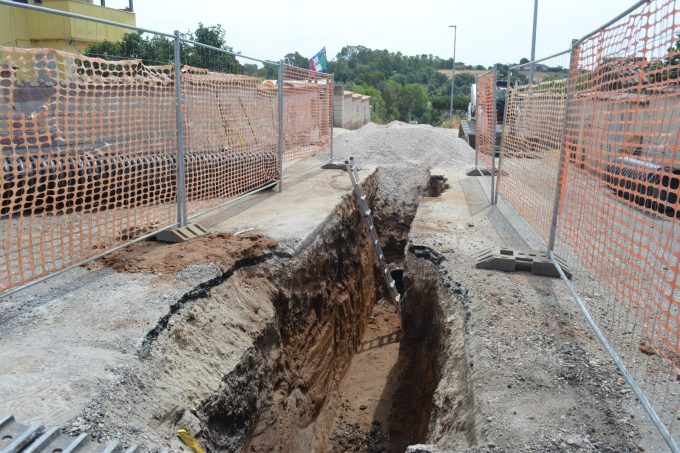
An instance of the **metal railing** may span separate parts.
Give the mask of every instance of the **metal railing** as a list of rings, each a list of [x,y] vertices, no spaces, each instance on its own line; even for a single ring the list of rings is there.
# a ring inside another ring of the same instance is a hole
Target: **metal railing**
[[[35,42],[27,39],[0,47],[0,148],[2,152],[3,195],[0,210],[0,298],[30,285],[169,228],[186,225],[189,220],[254,193],[274,187],[283,188],[283,179],[317,167],[332,157],[332,76],[247,56],[201,43],[175,32],[171,34],[43,7],[0,0],[17,37],[22,30],[18,10],[43,24],[45,29],[65,31],[62,38],[49,40],[42,33]],[[69,50],[45,48],[49,44]],[[99,43],[84,49],[84,43]]]
[[[531,228],[545,247],[591,328],[623,376],[671,451],[679,452],[677,426],[680,411],[680,235],[676,232],[680,222],[680,13],[675,0],[642,0],[590,34],[573,41],[568,51],[510,68],[508,81],[525,78],[524,70],[536,67],[535,83],[517,83],[507,89],[496,189],[502,200],[511,206]],[[568,280],[557,256],[568,263],[574,278]]]

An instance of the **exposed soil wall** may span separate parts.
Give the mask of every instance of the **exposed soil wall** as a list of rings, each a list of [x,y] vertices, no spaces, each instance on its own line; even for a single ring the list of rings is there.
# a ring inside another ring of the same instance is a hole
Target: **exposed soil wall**
[[[441,279],[439,264],[444,258],[436,252],[426,247],[410,244],[405,259],[404,277],[407,290],[402,309],[402,335],[400,361],[402,380],[411,385],[405,385],[405,389],[410,389],[410,397],[395,398],[403,404],[411,407],[411,413],[420,416],[413,419],[412,433],[404,433],[404,440],[415,439],[422,442],[429,437],[436,438],[441,430],[446,430],[446,435],[457,438],[453,444],[461,450],[474,443],[472,388],[469,379],[469,368],[465,350],[465,339],[463,302],[465,295],[460,288],[452,288]],[[433,394],[442,381],[442,376],[446,376],[449,387],[446,401],[434,401]],[[403,442],[398,446],[407,446]]]
[[[129,432],[131,439],[155,445],[179,446],[175,436],[178,428],[187,428],[209,451],[333,451],[348,443],[337,417],[346,401],[340,398],[342,384],[356,351],[360,350],[370,320],[374,324],[373,335],[387,332],[393,345],[399,337],[399,318],[374,312],[374,304],[384,296],[384,281],[376,266],[374,253],[353,196],[347,195],[310,243],[294,258],[265,248],[274,244],[262,244],[261,255],[238,260],[232,268],[182,297],[151,331],[143,343],[140,365],[91,404],[74,426],[85,420],[96,438],[104,440]],[[367,436],[364,428],[360,434],[367,442],[349,451],[403,451],[407,445],[426,439],[432,394],[437,381],[436,361],[440,346],[436,315],[431,305],[438,299],[432,288],[414,279],[415,289],[407,298],[405,334],[391,362],[385,361],[383,371],[369,378],[389,381],[374,383],[377,389],[384,387],[380,402],[359,417],[380,423],[381,435]],[[384,217],[377,196],[380,177],[379,171],[364,182],[364,190],[381,223],[377,228],[392,257],[392,270],[400,274],[407,232],[417,206],[392,206]]]
[[[231,450],[240,445],[247,451],[304,451],[329,449],[331,416],[319,417],[323,405],[334,404],[333,396],[362,337],[373,302],[378,299],[381,289],[375,269],[373,253],[353,199],[349,198],[337,208],[331,221],[303,253],[291,261],[277,264],[272,273],[278,290],[274,298],[275,319],[238,367],[226,377],[220,391],[206,400],[196,412],[205,429],[201,435],[208,447],[214,450]],[[363,187],[372,201],[375,193],[376,179],[371,177]]]

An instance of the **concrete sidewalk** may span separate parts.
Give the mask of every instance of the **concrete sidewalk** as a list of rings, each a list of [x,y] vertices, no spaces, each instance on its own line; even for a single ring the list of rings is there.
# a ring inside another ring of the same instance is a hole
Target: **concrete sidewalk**
[[[405,278],[414,281],[415,286],[428,287],[426,272],[439,281],[438,288],[429,292],[439,294],[433,330],[441,335],[438,357],[440,370],[430,422],[429,441],[445,451],[458,451],[470,448],[498,448],[502,451],[643,451],[664,451],[659,437],[606,353],[595,338],[561,280],[522,273],[509,273],[475,269],[476,258],[485,249],[502,246],[527,251],[526,232],[518,233],[519,219],[513,218],[512,211],[488,205],[488,177],[468,177],[462,168],[432,169],[431,174],[445,176],[450,187],[437,197],[424,198],[419,206],[410,234],[410,246],[421,246],[444,259],[438,264],[429,264],[412,250],[407,254]]]

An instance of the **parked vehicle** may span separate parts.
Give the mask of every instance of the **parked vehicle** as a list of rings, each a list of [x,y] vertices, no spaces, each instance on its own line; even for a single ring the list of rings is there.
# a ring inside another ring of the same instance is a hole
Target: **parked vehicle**
[[[458,136],[466,140],[471,147],[475,149],[476,143],[476,121],[477,99],[477,87],[475,83],[471,85],[470,101],[466,116],[466,120],[461,121]],[[505,109],[507,82],[506,80],[496,82],[495,96],[496,110],[496,155],[498,158],[498,149],[503,128]]]
[[[604,177],[608,187],[616,193],[616,195],[630,202],[647,209],[669,217],[680,219],[680,206],[678,202],[680,190],[680,166],[664,166],[656,163],[629,157],[617,157],[607,165]]]

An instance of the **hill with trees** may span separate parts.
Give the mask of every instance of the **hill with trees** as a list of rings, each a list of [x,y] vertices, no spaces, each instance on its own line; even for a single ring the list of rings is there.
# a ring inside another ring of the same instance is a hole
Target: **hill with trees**
[[[438,126],[447,119],[451,100],[451,82],[449,74],[453,61],[428,54],[410,56],[386,50],[371,49],[363,46],[346,46],[328,63],[328,72],[334,73],[336,82],[345,85],[348,90],[371,96],[372,110],[372,120],[377,123],[386,123],[394,120],[419,122]],[[130,58],[139,59],[149,65],[171,64],[173,60],[173,41],[161,36],[147,37],[139,33],[128,33],[117,43],[106,41],[87,47],[86,54],[112,60]],[[278,69],[276,63],[261,65],[236,56],[182,42],[180,49],[182,62],[191,66],[226,72],[251,75],[267,79],[276,79]],[[470,100],[470,87],[475,81],[475,73],[489,69],[481,65],[470,66],[457,61],[454,84],[453,103],[454,110],[465,111]],[[233,52],[232,48],[226,44],[225,31],[220,25],[208,26],[199,23],[195,31],[182,34],[185,38],[217,48]],[[283,59],[286,64],[306,68],[308,64],[308,58],[296,51],[287,53]],[[499,79],[506,76],[509,64],[496,64]],[[558,74],[563,68],[540,67],[536,69]],[[525,74],[518,74],[518,78],[526,78]]]

